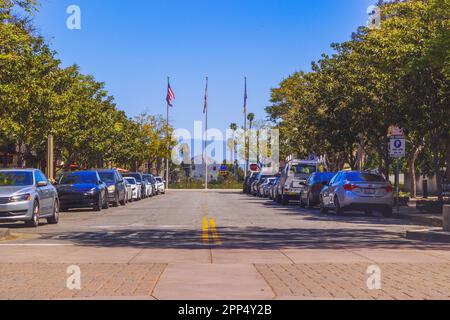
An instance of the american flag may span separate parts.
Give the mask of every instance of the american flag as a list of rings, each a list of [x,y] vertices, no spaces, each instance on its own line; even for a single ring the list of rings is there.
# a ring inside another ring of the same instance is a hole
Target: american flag
[[[208,107],[208,76],[206,79],[206,80],[205,98],[204,99],[204,108],[203,113],[206,114]]]
[[[247,112],[247,102],[248,98],[247,89],[247,78],[245,78],[245,86],[244,101],[244,113],[246,116]]]
[[[174,99],[175,101],[175,95],[170,85],[170,84],[169,82],[168,87],[167,97],[166,100],[167,102],[170,107],[173,107],[172,102]]]

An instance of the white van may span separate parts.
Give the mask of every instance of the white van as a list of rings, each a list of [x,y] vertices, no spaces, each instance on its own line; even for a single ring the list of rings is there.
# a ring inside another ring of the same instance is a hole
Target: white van
[[[293,160],[288,162],[282,171],[278,186],[276,201],[281,204],[287,204],[291,201],[298,201],[304,184],[311,175],[316,172],[320,171],[320,167],[321,163],[319,161],[299,160]]]

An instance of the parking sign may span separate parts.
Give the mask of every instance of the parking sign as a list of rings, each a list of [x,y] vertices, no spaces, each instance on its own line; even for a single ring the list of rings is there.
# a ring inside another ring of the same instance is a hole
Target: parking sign
[[[396,158],[402,158],[406,156],[406,139],[403,137],[392,137],[391,142],[390,151],[391,153],[391,157]]]

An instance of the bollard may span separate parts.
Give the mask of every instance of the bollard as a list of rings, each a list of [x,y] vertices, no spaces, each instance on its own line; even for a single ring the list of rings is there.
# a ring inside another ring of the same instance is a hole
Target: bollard
[[[422,183],[423,195],[423,199],[428,199],[428,180],[426,179],[424,179]]]
[[[450,232],[450,205],[444,205],[443,208],[443,223],[444,231],[449,232]]]

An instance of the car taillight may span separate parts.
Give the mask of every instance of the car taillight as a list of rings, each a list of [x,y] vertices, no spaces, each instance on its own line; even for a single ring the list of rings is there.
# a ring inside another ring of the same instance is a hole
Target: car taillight
[[[392,193],[393,191],[393,190],[392,186],[388,186],[384,188],[387,193]]]
[[[348,191],[352,191],[357,188],[358,188],[358,186],[351,184],[347,184],[343,186],[344,190]]]

